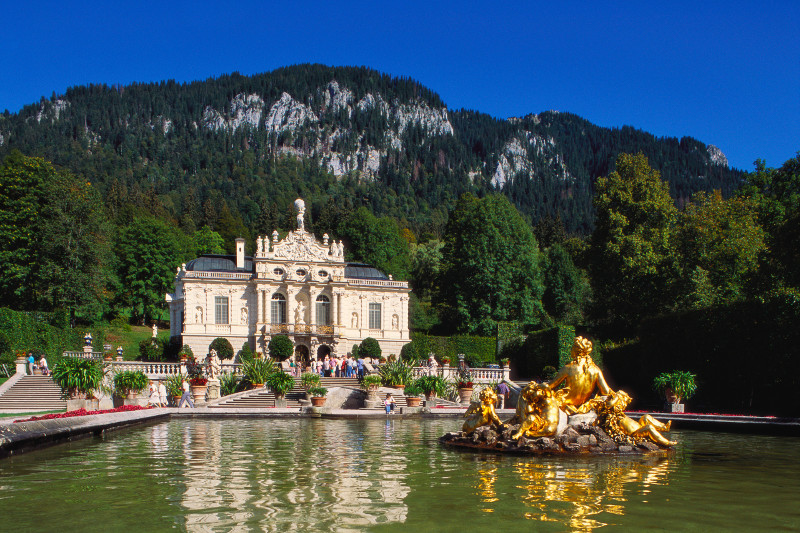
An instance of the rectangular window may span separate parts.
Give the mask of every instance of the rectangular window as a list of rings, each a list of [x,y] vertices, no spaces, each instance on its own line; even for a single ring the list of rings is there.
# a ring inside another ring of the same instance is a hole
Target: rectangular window
[[[369,303],[369,329],[381,329],[381,303]]]
[[[271,324],[286,324],[286,301],[282,299],[273,298],[271,302]]]
[[[215,299],[215,324],[229,324],[228,307],[228,297],[221,297],[217,296]]]

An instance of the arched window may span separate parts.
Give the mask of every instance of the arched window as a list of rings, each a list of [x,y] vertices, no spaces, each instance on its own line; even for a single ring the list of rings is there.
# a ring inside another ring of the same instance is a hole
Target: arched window
[[[319,295],[316,300],[316,319],[318,325],[330,325],[330,301],[328,297],[324,295]]]
[[[286,299],[281,293],[276,293],[272,295],[271,310],[271,324],[283,324],[287,323]]]

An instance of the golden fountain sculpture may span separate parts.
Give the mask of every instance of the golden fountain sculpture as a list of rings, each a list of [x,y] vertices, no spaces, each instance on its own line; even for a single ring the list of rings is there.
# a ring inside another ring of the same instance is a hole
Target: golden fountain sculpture
[[[441,438],[443,442],[458,445],[460,439],[470,446],[480,447],[481,438],[492,447],[512,451],[531,451],[542,450],[553,453],[597,450],[629,452],[628,448],[650,452],[676,445],[661,434],[670,430],[671,423],[665,424],[646,414],[636,422],[624,413],[632,398],[622,390],[614,391],[608,386],[602,371],[591,359],[592,342],[585,338],[576,336],[571,351],[571,362],[564,366],[550,383],[530,382],[520,393],[515,416],[505,423],[500,421],[494,409],[497,397],[492,389],[484,389],[480,395],[480,403],[473,403],[467,411],[461,434],[448,434]],[[572,426],[567,422],[569,415],[585,415],[590,418],[574,419]],[[539,439],[536,449],[532,448],[527,439]],[[486,433],[490,431],[498,431],[489,438]],[[585,434],[580,440],[579,430]]]

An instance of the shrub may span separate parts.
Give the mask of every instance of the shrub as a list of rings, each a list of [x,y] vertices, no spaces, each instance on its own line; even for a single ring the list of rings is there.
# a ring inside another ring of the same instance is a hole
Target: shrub
[[[217,354],[220,359],[225,360],[232,359],[234,354],[233,348],[230,342],[226,338],[222,337],[218,337],[213,340],[209,346],[209,354],[211,349],[216,350]]]
[[[246,342],[241,349],[238,354],[238,359],[240,363],[254,359],[254,354],[250,346],[249,342]]]
[[[242,380],[237,376],[232,373],[225,373],[220,375],[220,395],[225,396],[230,395],[236,392]]]
[[[670,388],[675,395],[678,403],[683,399],[689,399],[694,395],[697,389],[696,382],[696,375],[687,371],[663,372],[654,378],[653,385],[655,389],[663,393]]]
[[[149,380],[143,372],[139,371],[123,371],[115,374],[113,379],[115,390],[121,393],[138,393],[148,387]]]
[[[379,344],[377,340],[371,337],[367,337],[360,345],[358,349],[359,356],[364,357],[369,357],[373,359],[379,359],[381,355],[381,349]]]
[[[326,388],[322,387],[314,387],[310,389],[309,389],[308,393],[313,397],[324,397],[327,395],[328,391]]]
[[[440,376],[422,376],[415,381],[423,393],[428,394],[432,393],[439,397],[443,398],[446,394],[448,386],[447,381]]]
[[[281,371],[277,371],[272,373],[265,382],[270,389],[274,392],[276,396],[281,397],[294,388],[295,384],[294,378],[292,376]]]
[[[412,381],[412,368],[402,361],[397,360],[388,363],[382,366],[379,371],[383,384],[387,386],[395,386],[406,385]]]
[[[167,340],[161,339],[157,339],[162,346],[162,360],[171,361],[176,361],[179,359],[179,355],[183,350],[180,337],[172,337]]]
[[[277,335],[271,339],[268,345],[268,349],[270,357],[278,361],[282,361],[290,357],[293,353],[294,348],[290,339],[284,335]]]
[[[143,340],[139,343],[139,353],[140,355],[138,359],[142,361],[153,361],[155,362],[162,361],[164,353],[163,346],[157,339],[151,337]]]
[[[319,374],[309,372],[302,374],[301,379],[301,386],[307,390],[310,390],[312,387],[319,386],[321,381]]]
[[[380,386],[382,382],[381,376],[377,374],[372,374],[363,377],[361,382],[362,388],[368,389],[372,386]]]
[[[252,384],[261,384],[266,383],[268,379],[275,371],[275,366],[272,359],[263,358],[261,359],[254,359],[242,363],[242,367],[243,376]]]
[[[101,362],[93,359],[82,359],[66,357],[56,362],[52,365],[51,373],[53,381],[61,388],[63,397],[67,398],[75,393],[82,394],[87,394],[99,388],[102,382],[104,375],[104,368]]]
[[[192,350],[190,346],[186,344],[184,344],[178,354],[179,358],[181,357],[185,357],[188,359],[193,359],[194,355]]]
[[[167,391],[170,396],[181,396],[183,392],[182,388],[183,384],[184,378],[181,374],[174,374],[165,379],[165,384]]]

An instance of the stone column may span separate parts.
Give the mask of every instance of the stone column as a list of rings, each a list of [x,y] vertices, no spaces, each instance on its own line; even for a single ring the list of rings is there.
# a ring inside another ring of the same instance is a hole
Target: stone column
[[[313,327],[317,325],[316,308],[316,299],[319,293],[315,291],[312,291],[310,287],[308,290],[309,298],[309,325]]]

